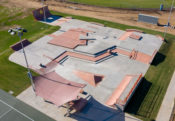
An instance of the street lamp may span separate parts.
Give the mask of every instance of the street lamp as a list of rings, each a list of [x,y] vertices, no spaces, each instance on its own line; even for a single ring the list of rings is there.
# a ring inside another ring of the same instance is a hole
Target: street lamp
[[[45,3],[43,3],[47,0],[41,0],[41,3],[43,7],[44,16],[44,20],[46,23],[46,15],[44,7]]]
[[[29,66],[26,55],[22,41],[23,32],[24,33],[28,32],[27,31],[26,29],[19,27],[17,28],[13,28],[8,30],[8,33],[11,33],[9,34],[13,36],[17,34],[18,34],[19,38],[20,36],[20,41],[24,56],[24,57],[26,64],[26,65],[28,72],[27,71],[28,77],[29,77],[34,91],[35,91],[35,86],[33,82],[33,79]]]
[[[165,39],[167,32],[168,28],[170,25],[170,21],[172,13],[174,6],[174,0],[172,0],[172,2],[169,14],[167,24],[165,28],[164,35],[164,39]]]

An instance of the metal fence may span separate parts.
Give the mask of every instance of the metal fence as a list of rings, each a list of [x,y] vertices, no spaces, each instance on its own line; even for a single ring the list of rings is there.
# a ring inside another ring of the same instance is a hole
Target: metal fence
[[[139,14],[138,17],[138,22],[144,22],[152,24],[156,24],[157,26],[158,22],[158,17],[147,15],[143,14]]]

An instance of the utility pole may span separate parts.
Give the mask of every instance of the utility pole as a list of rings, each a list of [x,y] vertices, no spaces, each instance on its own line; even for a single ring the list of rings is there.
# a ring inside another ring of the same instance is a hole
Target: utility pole
[[[165,28],[164,35],[164,39],[165,39],[169,25],[170,24],[170,20],[173,8],[174,4],[174,0],[172,0],[172,3],[169,15],[167,24]]]
[[[44,20],[46,23],[46,15],[44,7],[45,4],[44,3],[45,0],[41,0],[41,3],[43,8]]]
[[[35,86],[33,80],[33,79],[29,66],[27,59],[27,58],[24,47],[22,41],[23,32],[24,33],[28,32],[26,31],[28,30],[19,27],[18,28],[10,29],[8,31],[11,35],[15,35],[17,32],[17,34],[20,38],[20,42],[24,56],[25,61],[28,72],[27,71],[28,76],[30,79],[33,90],[35,91]]]

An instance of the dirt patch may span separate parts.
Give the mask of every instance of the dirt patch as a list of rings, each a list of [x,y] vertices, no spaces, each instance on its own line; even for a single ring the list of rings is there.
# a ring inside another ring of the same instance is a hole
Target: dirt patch
[[[60,12],[67,13],[71,14],[84,16],[85,15],[89,17],[91,17],[105,20],[119,23],[128,25],[141,27],[149,29],[151,29],[163,32],[165,31],[165,29],[164,27],[160,27],[158,26],[145,23],[137,22],[138,15],[139,13],[146,14],[159,17],[159,23],[162,24],[166,24],[169,14],[169,12],[163,11],[140,11],[124,10],[108,8],[103,8],[90,6],[86,6],[77,4],[73,4],[61,2],[56,2],[53,0],[49,0],[51,1],[47,1],[46,5],[47,4],[49,5],[49,9],[54,10]],[[21,7],[25,9],[30,8],[38,8],[42,6],[40,2],[37,2],[37,0],[7,0],[9,1],[8,4],[15,5],[19,7]],[[175,11],[174,13],[173,11],[172,16],[170,21],[171,25],[175,25],[175,23],[173,20],[175,17]],[[169,28],[167,32],[175,35],[175,30]]]

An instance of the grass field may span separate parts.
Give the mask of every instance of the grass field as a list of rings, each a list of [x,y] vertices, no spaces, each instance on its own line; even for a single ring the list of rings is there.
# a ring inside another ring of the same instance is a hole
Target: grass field
[[[8,32],[7,31],[8,28],[13,25],[19,25],[27,29],[29,31],[22,37],[28,39],[31,41],[33,41],[45,35],[53,32],[54,31],[58,30],[58,27],[54,27],[43,24],[39,22],[35,21],[31,15],[27,16],[26,17],[26,13],[22,13],[19,9],[10,8],[13,9],[9,11],[7,8],[0,6],[0,44],[0,88],[8,92],[10,90],[14,91],[14,95],[16,95],[23,91],[25,89],[30,85],[30,82],[26,74],[27,73],[26,69],[9,61],[8,60],[9,55],[13,52],[11,51],[13,50],[9,49],[9,46],[19,41],[19,37],[15,36],[10,36]]]
[[[68,0],[68,1],[80,3],[90,5],[100,6],[107,7],[122,8],[159,8],[160,6],[160,4],[164,4],[165,7],[170,7],[171,3],[171,0]]]
[[[161,48],[158,55],[156,57],[145,76],[144,80],[142,82],[131,100],[126,109],[126,112],[147,121],[153,120],[155,119],[166,91],[171,78],[175,68],[175,36],[167,34],[166,39],[167,43],[164,43]],[[14,24],[24,26],[22,27],[27,28],[29,32],[24,36],[31,41],[33,41],[42,36],[55,31],[59,27],[54,27],[48,26],[38,22],[34,21],[31,15],[28,16],[20,20],[20,19],[23,14],[19,12],[12,16],[8,16],[9,14],[0,19],[0,43],[1,41],[0,49],[0,53],[5,52],[2,54],[0,54],[0,88],[1,88],[7,91],[12,90],[15,92],[15,95],[19,94],[23,90],[30,85],[30,83],[26,76],[26,70],[22,67],[8,61],[8,56],[13,52],[9,49],[9,45],[10,45],[18,41],[18,38],[9,36],[5,28]],[[120,24],[92,18],[79,16],[75,16],[61,13],[53,12],[55,14],[65,16],[71,16],[74,18],[87,21],[92,21],[101,23],[107,26],[124,30],[129,28],[133,28],[142,30],[147,33],[156,34],[162,34],[162,33],[146,29],[130,26]],[[7,8],[0,7],[0,11]],[[4,14],[0,12],[0,15]]]

